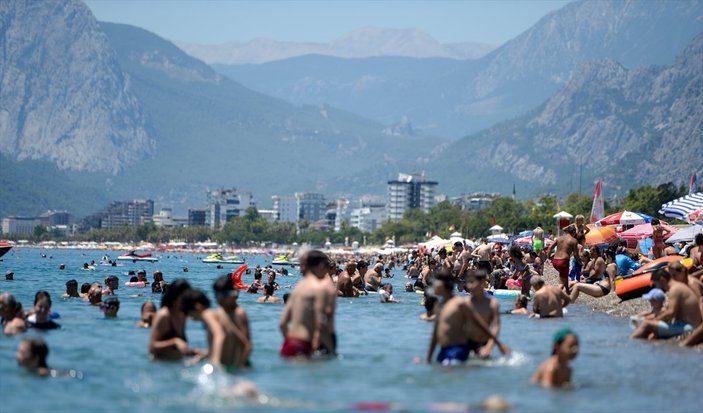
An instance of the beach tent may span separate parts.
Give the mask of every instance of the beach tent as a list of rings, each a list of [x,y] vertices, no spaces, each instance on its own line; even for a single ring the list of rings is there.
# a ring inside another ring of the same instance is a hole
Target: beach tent
[[[696,234],[703,233],[703,225],[696,224],[685,228],[680,229],[673,235],[666,240],[667,243],[688,242],[692,242]]]

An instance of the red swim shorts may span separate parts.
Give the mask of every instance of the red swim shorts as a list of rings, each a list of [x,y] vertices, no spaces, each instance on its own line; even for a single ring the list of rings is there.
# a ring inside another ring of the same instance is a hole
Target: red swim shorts
[[[564,280],[568,279],[569,273],[569,268],[570,266],[569,259],[553,259],[552,262],[553,267],[558,271],[560,279]]]
[[[282,357],[287,358],[304,356],[305,357],[310,357],[312,353],[312,346],[310,342],[292,337],[287,337],[284,342],[281,348],[280,353]]]

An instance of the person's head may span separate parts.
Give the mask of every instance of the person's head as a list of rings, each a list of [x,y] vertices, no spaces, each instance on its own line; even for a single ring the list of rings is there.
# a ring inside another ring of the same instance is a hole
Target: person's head
[[[666,295],[662,289],[658,288],[654,288],[642,296],[643,299],[648,300],[653,310],[657,310],[657,311],[662,309],[666,300]]]
[[[353,275],[355,272],[357,268],[357,264],[354,260],[347,262],[346,267],[345,265],[345,270],[349,275]]]
[[[264,294],[268,296],[272,296],[274,293],[274,288],[272,284],[267,283],[267,284],[264,285]]]
[[[61,270],[64,270],[65,268],[65,264],[63,263],[62,262],[59,266],[60,271]]]
[[[12,271],[7,271],[5,275],[5,279],[8,280],[14,280],[14,272]]]
[[[435,295],[445,297],[451,296],[453,292],[455,285],[455,279],[449,270],[443,269],[434,277],[434,281],[432,282],[432,286]]]
[[[382,286],[383,290],[384,290],[390,294],[394,293],[393,292],[393,288],[392,284],[388,283],[387,283]]]
[[[658,225],[660,225],[660,223],[659,219],[655,218],[654,217],[651,221],[651,225],[653,226]]]
[[[163,275],[161,271],[160,270],[156,270],[153,274],[153,280],[156,281],[163,281]]]
[[[670,273],[663,269],[657,269],[651,276],[651,281],[655,288],[659,288],[665,292],[669,290],[670,281],[672,277]]]
[[[119,285],[119,281],[118,277],[114,275],[109,276],[105,278],[105,283],[106,287],[113,291],[118,289]]]
[[[382,274],[384,266],[382,263],[376,263],[374,266],[374,271],[378,273],[378,274]]]
[[[224,275],[217,278],[213,284],[213,290],[218,304],[224,307],[229,307],[236,306],[238,295],[239,297],[239,289],[235,287],[234,283],[229,275]]]
[[[368,268],[368,264],[369,265],[366,261],[362,260],[359,260],[357,264],[357,268],[360,274],[363,275],[365,275],[364,274]]]
[[[16,359],[19,366],[31,369],[46,368],[48,367],[46,359],[49,352],[46,342],[40,338],[30,338],[28,339],[24,339],[20,341],[16,355]]]
[[[674,280],[685,283],[689,282],[688,281],[688,272],[686,268],[682,263],[683,262],[676,260],[678,261],[672,261],[668,263],[667,267],[669,272]]]
[[[703,233],[700,233],[695,236],[694,241],[696,246],[703,246]]]
[[[210,301],[202,291],[198,289],[189,289],[182,294],[181,303],[182,301],[181,307],[183,312],[187,315],[196,319],[201,319],[202,312],[210,307]]]
[[[578,337],[569,327],[560,329],[556,332],[553,338],[553,349],[552,354],[555,355],[564,360],[573,360],[578,355],[579,345]]]
[[[535,291],[539,291],[543,286],[544,288],[545,283],[544,279],[540,276],[536,275],[538,276],[535,276],[531,277],[530,282],[531,286],[533,287]]]
[[[21,307],[14,296],[9,293],[0,294],[0,317],[6,321],[13,319],[18,313],[18,309]]]
[[[509,249],[509,254],[510,258],[516,261],[520,261],[522,260],[524,256],[522,251],[518,246],[514,245]]]
[[[89,292],[91,285],[90,283],[83,283],[81,286],[80,293],[82,294],[86,294]]]
[[[65,283],[66,287],[66,294],[70,296],[77,296],[78,294],[78,284],[77,280],[73,279],[70,280]]]
[[[487,277],[485,270],[476,270],[468,272],[467,281],[467,286],[466,284],[467,291],[470,291],[475,294],[482,294],[485,284]]]
[[[576,224],[579,225],[583,225],[585,218],[583,215],[579,214],[580,215],[576,215],[575,220]]]
[[[304,261],[306,270],[314,275],[319,278],[323,277],[327,274],[329,259],[327,255],[321,251],[317,250],[312,250],[307,252]]]
[[[515,309],[527,308],[528,304],[528,298],[525,294],[520,294],[516,299],[514,306]]]
[[[438,252],[438,256],[439,254],[440,258],[446,258],[447,256],[447,252],[446,248],[442,247]]]
[[[100,306],[101,310],[104,314],[106,318],[115,318],[120,307],[120,303],[119,299],[115,296],[110,296],[104,300]]]
[[[191,285],[184,279],[179,278],[173,281],[169,286],[167,290],[163,293],[161,302],[161,306],[164,307],[164,306],[170,309],[177,308],[180,304],[180,299],[183,294],[187,291],[191,289]]]
[[[129,280],[130,283],[134,282],[138,282],[139,281],[138,277],[134,276],[131,276]]]
[[[101,302],[102,300],[102,286],[98,283],[93,283],[90,288],[87,294],[88,294],[88,298],[90,303],[93,304],[97,304]]]
[[[34,301],[33,304],[36,305],[39,301],[40,299],[45,298],[47,299],[49,307],[51,307],[52,303],[51,297],[49,293],[48,292],[44,290],[40,290],[35,293]]]
[[[153,318],[156,313],[156,305],[152,301],[148,301],[143,303],[141,307],[141,319],[146,325],[151,326]]]
[[[142,269],[137,272],[138,281],[142,281],[147,282],[146,271]]]
[[[44,322],[49,320],[51,312],[51,303],[50,299],[44,296],[40,296],[37,301],[35,299],[34,309],[36,320],[39,323]]]
[[[408,292],[414,292],[414,288],[412,283],[410,282],[406,282],[405,287],[405,291]]]
[[[157,294],[159,294],[163,292],[163,289],[160,281],[154,281],[151,283],[151,287],[152,293]]]
[[[275,282],[276,277],[276,273],[273,271],[269,271],[268,273],[268,277],[267,282],[269,284],[273,284],[271,283]]]
[[[565,233],[570,235],[573,237],[577,236],[576,235],[576,231],[573,226],[568,226],[563,229]]]
[[[541,228],[542,227],[542,223],[538,223],[536,228]]]
[[[456,255],[458,255],[463,251],[464,247],[463,243],[460,241],[455,241],[453,245],[453,251],[454,251]],[[446,253],[446,250],[445,251]]]

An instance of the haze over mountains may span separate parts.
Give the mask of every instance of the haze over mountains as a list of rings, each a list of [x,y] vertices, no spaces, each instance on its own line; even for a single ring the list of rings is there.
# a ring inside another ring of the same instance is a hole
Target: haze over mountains
[[[341,36],[331,43],[290,42],[259,38],[246,42],[233,42],[216,45],[196,44],[176,41],[175,44],[187,53],[209,64],[240,64],[263,63],[311,54],[347,58],[363,58],[377,56],[397,56],[421,58],[438,57],[457,59],[473,59],[481,57],[497,47],[497,45],[473,42],[443,44],[420,29],[389,29],[374,27],[364,27]]]
[[[317,190],[329,196],[385,192],[385,183],[399,172],[427,171],[446,194],[484,190],[508,193],[516,183],[519,197],[549,192],[563,195],[578,188],[579,176],[587,190],[595,177],[603,177],[611,190],[669,181],[683,182],[693,170],[703,174],[703,122],[701,34],[703,30],[703,1],[593,1],[572,3],[547,16],[526,32],[478,60],[384,56],[352,60],[328,56],[305,56],[258,65],[216,66],[220,73],[154,34],[132,26],[96,22],[86,5],[76,0],[61,2],[28,2],[13,0],[0,2],[0,182],[0,214],[36,214],[50,208],[63,208],[80,215],[96,211],[110,200],[148,197],[179,210],[203,204],[206,187],[233,186],[253,192],[259,205],[268,206],[270,194]]]

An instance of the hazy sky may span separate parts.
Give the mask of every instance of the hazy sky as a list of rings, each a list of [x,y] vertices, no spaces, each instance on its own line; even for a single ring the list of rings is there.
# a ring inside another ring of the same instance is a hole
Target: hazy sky
[[[232,41],[246,41],[256,38],[267,38],[283,41],[300,41],[327,43],[348,32],[366,26],[400,29],[419,28],[443,43],[470,41],[499,44],[511,39],[537,22],[542,16],[567,4],[571,0],[434,0],[398,1],[382,0],[290,0],[286,1],[204,0],[85,0],[98,20],[131,24],[148,30],[168,39],[193,43],[214,44]]]

